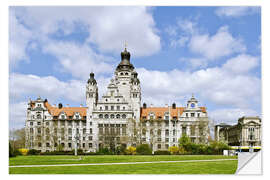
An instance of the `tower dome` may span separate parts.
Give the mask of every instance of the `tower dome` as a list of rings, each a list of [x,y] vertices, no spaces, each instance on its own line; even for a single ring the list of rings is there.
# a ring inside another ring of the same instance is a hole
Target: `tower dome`
[[[125,49],[122,53],[121,51],[121,61],[117,67],[116,70],[120,71],[123,70],[133,70],[134,68],[134,67],[130,62],[130,51],[129,53],[125,47]]]

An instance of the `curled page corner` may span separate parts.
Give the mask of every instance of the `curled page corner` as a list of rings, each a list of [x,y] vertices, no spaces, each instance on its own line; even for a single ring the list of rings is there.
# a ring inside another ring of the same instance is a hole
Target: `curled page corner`
[[[259,152],[251,152],[253,153],[248,152],[244,152],[238,153],[238,168],[235,174],[248,175],[261,175],[262,173],[261,156],[261,151],[257,151]]]

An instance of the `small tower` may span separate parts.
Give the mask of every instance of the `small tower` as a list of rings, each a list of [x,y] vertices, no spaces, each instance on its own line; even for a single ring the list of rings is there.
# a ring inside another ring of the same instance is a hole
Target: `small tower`
[[[89,112],[91,112],[92,114],[93,109],[96,105],[98,100],[98,88],[97,83],[94,77],[94,73],[92,71],[90,74],[90,77],[87,82],[86,89],[86,104],[88,108]]]
[[[131,100],[134,112],[135,119],[138,121],[139,121],[140,113],[141,97],[141,91],[140,82],[137,76],[138,76],[138,73],[134,71],[132,74],[131,83]]]
[[[125,49],[122,53],[121,51],[121,61],[118,65],[115,71],[115,78],[117,82],[118,90],[119,88],[119,93],[124,96],[124,97],[129,103],[131,96],[131,84],[132,74],[134,70],[134,66],[130,63],[130,51],[129,53],[125,47]]]
[[[196,98],[195,99],[194,94],[192,94],[192,96],[190,100],[188,100],[187,104],[187,108],[190,109],[198,109],[198,102]]]

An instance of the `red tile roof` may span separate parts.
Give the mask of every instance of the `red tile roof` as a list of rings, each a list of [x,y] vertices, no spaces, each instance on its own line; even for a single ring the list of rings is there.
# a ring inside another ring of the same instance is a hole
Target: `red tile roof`
[[[80,113],[81,117],[86,116],[87,108],[88,107],[64,107],[60,108],[51,106],[48,102],[45,102],[45,106],[48,110],[51,115],[54,116],[60,116],[58,115],[62,112],[65,112],[67,116],[73,116],[76,112]]]

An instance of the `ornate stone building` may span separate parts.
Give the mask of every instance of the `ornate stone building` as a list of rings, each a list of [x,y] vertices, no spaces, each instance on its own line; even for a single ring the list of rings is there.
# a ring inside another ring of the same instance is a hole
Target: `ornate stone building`
[[[215,139],[218,141],[223,141],[227,143],[232,146],[246,146],[250,147],[255,146],[261,146],[261,119],[258,117],[243,117],[238,119],[238,123],[235,125],[228,125],[223,123],[215,126]]]
[[[35,149],[43,151],[51,151],[56,150],[60,145],[65,150],[72,150],[76,146],[86,151],[95,151],[102,147],[116,148],[118,146],[135,146],[143,143],[147,143],[155,150],[167,150],[169,146],[178,145],[178,139],[184,134],[188,135],[193,142],[202,143],[208,143],[209,131],[207,111],[205,107],[199,107],[198,102],[193,95],[187,103],[187,107],[176,107],[175,102],[171,106],[163,107],[149,107],[144,103],[141,108],[141,94],[140,81],[134,67],[130,61],[130,54],[126,49],[121,54],[121,61],[115,71],[114,76],[111,80],[107,88],[107,92],[99,99],[98,92],[98,85],[93,73],[91,73],[86,86],[86,107],[64,107],[60,103],[58,107],[50,105],[46,99],[42,100],[40,97],[33,101],[29,100],[27,111],[26,128],[26,147],[30,149]]]

